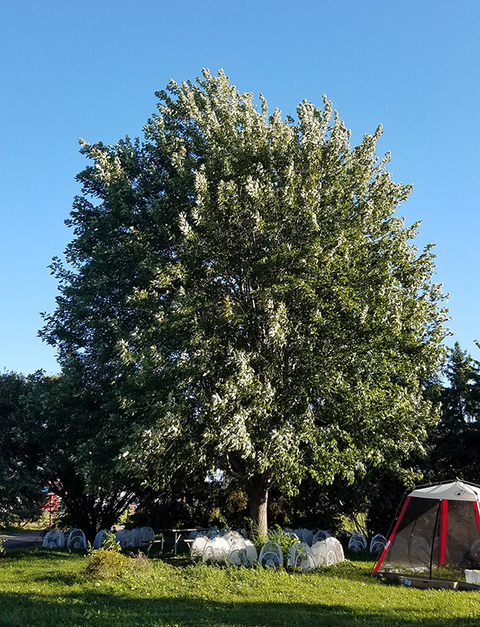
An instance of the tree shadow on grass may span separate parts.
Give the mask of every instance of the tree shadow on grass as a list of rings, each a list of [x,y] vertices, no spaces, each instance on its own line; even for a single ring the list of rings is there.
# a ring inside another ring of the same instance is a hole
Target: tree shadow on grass
[[[0,627],[50,627],[57,624],[66,627],[283,627],[350,627],[364,625],[375,627],[452,627],[478,627],[478,618],[458,618],[440,619],[436,616],[417,618],[413,609],[405,609],[401,616],[394,615],[387,610],[357,611],[343,604],[328,605],[301,603],[241,603],[194,599],[183,597],[161,598],[134,598],[118,595],[110,595],[100,592],[88,592],[84,594],[64,594],[60,596],[43,597],[29,593],[5,594],[0,593]]]
[[[54,561],[62,557],[66,558],[75,555],[80,557],[85,556],[88,552],[87,550],[63,549],[47,549],[40,546],[32,547],[12,548],[7,550],[6,554],[2,557],[2,561],[14,561],[22,559],[30,559],[33,557],[37,560]]]
[[[29,578],[29,581],[34,582],[42,582],[55,583],[65,585],[67,588],[76,584],[80,584],[84,583],[85,579],[84,575],[78,574],[61,573],[55,574],[50,573],[43,575],[38,575],[34,577]]]

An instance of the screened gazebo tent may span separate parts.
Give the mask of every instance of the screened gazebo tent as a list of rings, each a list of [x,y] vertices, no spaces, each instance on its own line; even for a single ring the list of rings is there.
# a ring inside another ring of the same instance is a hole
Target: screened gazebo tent
[[[374,569],[374,573],[401,573],[440,578],[445,577],[451,579],[452,569],[456,569],[456,575],[460,579],[460,571],[466,569],[478,569],[480,565],[480,487],[456,480],[458,481],[414,489],[407,497],[395,525],[386,545]]]

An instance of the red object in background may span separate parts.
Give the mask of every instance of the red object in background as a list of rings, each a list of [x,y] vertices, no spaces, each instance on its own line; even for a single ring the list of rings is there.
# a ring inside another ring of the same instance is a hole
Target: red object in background
[[[56,513],[58,509],[58,496],[51,492],[47,494],[47,498],[45,503],[42,509],[45,511],[49,512],[50,518],[50,528],[54,521]]]
[[[58,509],[58,497],[56,494],[52,493],[48,493],[46,501],[42,509],[45,511],[52,512],[56,512]]]

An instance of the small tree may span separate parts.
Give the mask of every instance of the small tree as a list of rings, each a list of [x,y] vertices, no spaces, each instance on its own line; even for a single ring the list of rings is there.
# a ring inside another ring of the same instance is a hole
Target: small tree
[[[307,473],[320,483],[330,483],[338,473],[352,480],[369,463],[395,463],[419,444],[435,412],[422,396],[422,383],[439,365],[445,315],[440,287],[432,282],[433,256],[429,246],[421,255],[410,242],[417,232],[394,215],[410,188],[393,182],[385,167],[390,157],[378,160],[375,151],[381,128],[351,149],[348,130],[325,98],[323,110],[304,100],[297,109],[297,121],[268,110],[263,95],[259,111],[250,93],[239,93],[222,71],[216,77],[205,71],[197,83],[170,84],[167,92],[159,92],[158,113],[145,126],[145,142],[123,140],[114,146],[82,143],[82,150],[94,163],[79,175],[84,194],[76,199],[70,222],[76,235],[66,251],[71,270],[55,262],[61,291],[56,312],[46,318],[45,339],[57,345],[64,363],[74,354],[90,376],[110,382],[117,420],[131,431],[121,461],[153,484],[164,482],[176,473],[187,475],[204,463],[241,479],[250,497],[250,514],[265,534],[268,493],[272,484],[291,494]]]
[[[99,529],[111,528],[133,499],[134,487],[138,482],[131,476],[119,473],[115,465],[123,440],[111,422],[108,407],[108,394],[102,392],[101,385],[93,387],[79,377],[77,369],[70,365],[61,376],[49,377],[37,377],[35,384],[30,386],[24,403],[40,454],[43,480],[61,498],[60,517],[62,524],[72,527],[80,527],[91,540]]]

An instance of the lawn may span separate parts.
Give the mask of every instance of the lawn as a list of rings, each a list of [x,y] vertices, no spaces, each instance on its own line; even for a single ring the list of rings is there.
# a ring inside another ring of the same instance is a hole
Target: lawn
[[[480,593],[439,590],[418,590],[385,583],[371,576],[372,562],[348,562],[326,570],[311,572],[270,571],[259,568],[218,567],[201,564],[182,567],[167,564],[159,559],[152,559],[146,564],[133,560],[132,568],[120,578],[112,580],[97,579],[86,576],[87,556],[39,549],[24,551],[11,549],[0,561],[0,627],[7,627],[175,627],[298,627],[368,625],[382,627],[404,626],[435,627],[477,627],[480,616]]]

